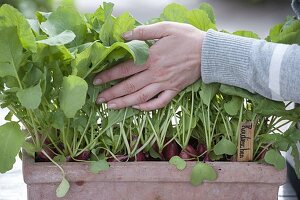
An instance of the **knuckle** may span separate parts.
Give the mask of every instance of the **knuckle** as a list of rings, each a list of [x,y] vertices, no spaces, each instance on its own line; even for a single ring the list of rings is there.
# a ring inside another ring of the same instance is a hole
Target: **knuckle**
[[[178,27],[178,23],[174,22],[173,22],[167,21],[169,22],[162,22],[161,24],[161,28],[163,32],[165,35],[170,35],[167,33],[173,33],[177,32],[178,28],[177,25]]]
[[[172,22],[164,21],[166,22],[161,22],[161,28],[167,29],[171,27],[173,23]]]
[[[119,100],[118,98],[115,102],[117,106],[118,105],[119,108],[122,108],[128,106],[128,103],[121,98]]]
[[[181,89],[183,86],[183,84],[179,82],[174,81],[173,80],[171,84],[173,85],[173,90],[177,91]]]
[[[148,100],[148,96],[145,94],[143,93],[138,96],[138,101],[139,103],[143,103],[147,101]]]
[[[136,33],[139,38],[144,38],[145,32],[145,28],[141,27],[140,27],[136,29]]]
[[[168,78],[166,70],[162,68],[156,68],[152,69],[152,72],[156,80],[163,80]]]
[[[126,65],[124,65],[120,67],[120,73],[123,77],[124,76],[130,73],[130,68]]]
[[[133,92],[137,90],[136,89],[135,85],[130,82],[131,81],[126,81],[125,84],[125,89],[124,87],[126,93],[127,91],[127,95],[129,93],[131,93]]]
[[[144,65],[145,68],[147,69],[151,67],[152,66],[154,66],[154,61],[156,60],[154,60],[156,56],[152,55],[151,56],[151,51],[150,53],[151,57],[150,55],[149,57]]]

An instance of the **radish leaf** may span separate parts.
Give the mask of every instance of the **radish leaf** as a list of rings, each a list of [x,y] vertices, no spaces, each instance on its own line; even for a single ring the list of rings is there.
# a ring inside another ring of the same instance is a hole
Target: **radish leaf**
[[[291,155],[293,156],[295,164],[295,172],[299,180],[300,178],[300,158],[298,146],[295,144],[293,144],[292,147]]]
[[[241,105],[241,104],[243,101],[243,99],[234,96],[230,101],[225,103],[224,105],[224,109],[229,115],[233,116],[237,115],[240,109]]]
[[[255,33],[251,31],[246,31],[242,30],[244,31],[237,31],[233,32],[234,35],[238,35],[239,36],[251,38],[260,39],[258,35]]]
[[[267,151],[264,157],[264,160],[269,164],[273,165],[277,170],[281,170],[285,168],[286,164],[285,166],[285,158],[277,151],[273,149],[269,149],[271,150]]]
[[[207,14],[212,23],[216,24],[214,23],[216,23],[214,11],[213,7],[209,4],[207,3],[201,3],[200,7],[198,8],[201,10],[205,11]]]
[[[208,106],[213,98],[214,98],[219,89],[219,84],[202,84],[200,94],[204,104]]]
[[[124,33],[128,31],[133,29],[135,26],[136,20],[127,12],[124,13],[117,17],[114,23],[113,28],[113,35],[114,39],[118,42],[124,42],[124,40],[122,36],[123,34]]]
[[[196,186],[202,184],[204,180],[212,181],[217,179],[217,174],[215,170],[208,164],[199,162],[194,166],[190,175],[190,181],[192,185]]]
[[[114,21],[115,19],[111,16],[114,4],[110,3],[103,2],[103,7],[105,15],[105,21],[100,30],[99,37],[103,44],[106,46],[112,45],[115,42],[113,38],[113,33]]]
[[[36,85],[36,86],[20,90],[16,93],[17,96],[20,102],[25,108],[32,109],[37,109],[41,102],[42,93],[41,89],[40,84]]]
[[[170,4],[165,7],[161,16],[164,20],[176,22],[180,22],[182,23],[186,21],[187,14],[188,10],[187,8],[179,4],[173,3],[171,4]]]
[[[46,39],[37,41],[37,43],[41,43],[46,44],[51,46],[62,45],[67,44],[73,41],[76,36],[72,31],[67,30],[57,35],[50,37]]]
[[[178,156],[173,156],[169,161],[169,163],[173,165],[179,170],[184,170],[186,166],[186,161],[181,158]]]
[[[0,173],[4,173],[12,169],[13,165],[15,161],[15,158],[20,150],[21,147],[25,141],[25,137],[26,135],[20,130],[20,126],[15,122],[8,122],[0,127]]]
[[[22,58],[22,53],[23,49],[18,36],[16,32],[17,32],[16,28],[14,27],[8,27],[10,28],[1,29],[0,32],[0,77],[11,76],[16,78],[19,79],[17,72],[19,71],[20,65]]]
[[[6,27],[1,30],[5,30],[16,27],[19,40],[21,41],[22,46],[26,49],[30,50],[31,52],[35,52],[37,51],[37,47],[35,42],[35,38],[33,32],[32,32],[29,24],[25,17],[16,9],[9,5],[5,4],[1,6],[0,11],[0,24],[1,28]],[[2,38],[2,36],[0,36],[4,41],[4,39],[6,40],[10,39],[10,36]],[[8,40],[7,43],[11,43]],[[2,43],[0,46],[2,47]]]
[[[234,143],[229,140],[227,140],[224,136],[214,147],[214,153],[217,155],[227,154],[228,155],[234,155],[236,152],[237,147],[236,146]]]
[[[216,25],[210,20],[208,15],[205,11],[197,9],[192,9],[194,10],[188,11],[187,15],[187,19],[190,24],[196,27],[201,30],[206,31],[210,29],[212,29],[216,30]]]
[[[51,37],[56,36],[67,30],[72,31],[76,36],[75,40],[74,40],[73,44],[78,44],[76,45],[82,44],[86,36],[87,32],[86,24],[83,19],[80,15],[75,9],[68,7],[59,7],[56,11],[52,12],[46,21],[41,23],[41,28],[45,33]]]
[[[68,118],[73,118],[78,110],[82,108],[82,107],[85,103],[88,86],[85,80],[77,76],[71,75],[67,77],[64,77],[60,94],[60,106],[62,110]]]
[[[56,190],[56,195],[59,199],[60,198],[64,197],[69,190],[70,186],[69,182],[65,179],[65,178],[64,176],[60,184]]]
[[[108,170],[110,166],[108,162],[105,160],[98,160],[100,161],[95,161],[91,162],[90,169],[91,172],[94,173],[99,173],[99,172]]]

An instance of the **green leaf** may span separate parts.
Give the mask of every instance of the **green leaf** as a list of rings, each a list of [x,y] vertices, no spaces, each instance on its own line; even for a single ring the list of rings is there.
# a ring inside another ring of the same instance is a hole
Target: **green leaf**
[[[207,14],[212,23],[216,24],[214,23],[216,23],[214,11],[213,7],[209,4],[207,3],[201,3],[200,7],[198,8],[201,10],[205,11]]]
[[[28,87],[36,85],[40,82],[43,76],[43,74],[39,68],[37,67],[31,67],[33,68],[29,69],[28,70],[24,76],[22,80],[24,82],[24,86]]]
[[[219,90],[220,85],[218,84],[212,83],[214,84],[205,84],[203,83],[201,87],[200,95],[202,100],[203,100],[203,103],[208,106]]]
[[[191,184],[195,186],[199,185],[203,183],[203,181],[207,180],[209,181],[213,181],[217,179],[217,174],[215,170],[209,165],[205,163],[201,163],[199,162],[194,166],[190,175],[190,180]]]
[[[111,59],[110,55],[120,58],[119,52],[125,55],[120,57],[123,57],[129,53],[133,59],[136,64],[144,64],[147,60],[149,55],[148,51],[149,47],[146,43],[142,41],[138,41],[134,40],[127,43],[119,42],[114,43],[112,46],[108,47],[103,46],[102,44],[98,42],[89,47],[79,54],[77,55],[76,59],[72,62],[72,66],[74,70],[76,70],[77,75],[81,77],[86,77],[90,73],[97,73],[102,71],[107,65],[106,59],[110,58]],[[118,55],[113,55],[114,51],[118,51]],[[126,50],[120,52],[120,49]]]
[[[75,39],[76,35],[71,31],[67,30],[57,35],[50,37],[46,39],[37,41],[37,43],[41,43],[46,44],[50,46],[54,46],[67,44],[71,42]]]
[[[238,31],[233,32],[234,35],[236,35],[244,37],[259,39],[259,36],[255,33],[251,31],[240,30]]]
[[[280,34],[278,37],[274,38],[273,42],[279,43],[290,44],[300,44],[300,31],[295,31],[297,32],[292,32],[284,34]]]
[[[230,101],[225,103],[224,105],[224,109],[229,115],[234,116],[238,114],[242,103],[243,101],[244,100],[238,97],[233,96],[231,100]]]
[[[101,28],[100,31],[99,35],[100,39],[105,46],[109,46],[115,42],[113,38],[113,32],[114,22],[114,18],[111,16],[114,4],[112,3],[108,3],[104,2],[103,5],[104,12],[105,16],[105,20],[104,23]]]
[[[40,33],[40,28],[39,21],[35,19],[27,19],[28,24],[29,22],[30,27],[35,33],[39,35]]]
[[[285,130],[284,136],[289,139],[291,143],[298,143],[296,142],[300,141],[300,129],[296,128],[295,126],[291,126],[286,132]]]
[[[285,158],[277,151],[273,149],[269,149],[271,150],[267,151],[264,157],[264,160],[269,164],[273,165],[277,170],[281,170],[285,168],[286,164],[285,162]]]
[[[134,115],[138,113],[138,111],[134,109],[130,108],[124,108],[126,109],[116,110],[109,110],[107,116],[108,116],[107,120],[107,124],[106,125],[104,122],[103,127],[110,127],[115,124],[121,122],[123,120],[133,116]]]
[[[299,180],[300,178],[300,157],[298,148],[296,144],[293,144],[292,147],[291,155],[293,156],[293,159],[295,163],[294,170],[295,168],[295,172]]]
[[[282,28],[281,34],[285,35],[286,34],[299,31],[300,29],[300,20],[296,20],[292,19],[291,21],[287,21]]]
[[[223,155],[216,155],[214,151],[211,151],[209,154],[209,156],[210,160],[215,161],[219,160],[223,158]]]
[[[134,18],[127,12],[124,13],[118,17],[116,19],[114,23],[113,30],[113,36],[115,40],[119,42],[123,42],[124,40],[122,36],[123,34],[124,33],[128,31],[133,29],[135,26],[135,22],[136,22]]]
[[[234,143],[228,140],[224,137],[214,146],[214,153],[217,155],[227,154],[228,155],[232,155],[236,154],[237,147],[236,146]]]
[[[53,128],[59,129],[63,129],[64,127],[64,115],[63,111],[59,110],[55,110],[57,111],[51,113],[50,120],[50,122]]]
[[[36,86],[20,90],[15,94],[17,95],[19,102],[20,100],[21,105],[28,109],[37,109],[41,102],[42,93],[41,89],[40,84],[36,85]]]
[[[14,116],[13,112],[9,111],[5,117],[4,119],[7,121],[12,121],[12,117]]]
[[[184,170],[186,166],[186,161],[181,158],[178,156],[173,156],[169,161],[170,164],[175,166],[178,170]]]
[[[149,151],[149,153],[151,157],[156,159],[157,158],[162,159],[160,154],[157,152],[151,147]]]
[[[25,137],[26,135],[20,130],[20,126],[15,122],[8,122],[0,127],[0,173],[4,173],[12,169],[13,165],[15,162],[15,158],[19,152],[21,147],[25,141]]]
[[[12,28],[17,28],[17,33],[22,45],[25,49],[29,50],[32,52],[36,52],[37,49],[34,36],[30,26],[28,22],[24,16],[16,9],[9,5],[5,4],[0,8],[0,30],[4,30]],[[10,37],[4,37],[4,39],[1,35],[0,38],[2,38],[2,40],[6,40],[8,44],[9,43]],[[3,44],[0,44],[1,48]]]
[[[59,7],[56,11],[52,12],[48,18],[47,21],[41,23],[41,28],[45,33],[51,37],[56,36],[67,30],[72,31],[76,36],[75,40],[71,43],[76,45],[77,46],[82,43],[85,39],[87,33],[87,29],[86,24],[82,17],[80,15],[74,8],[68,7]]]
[[[102,46],[97,43],[95,48],[98,48],[98,50],[93,50],[91,57],[92,63],[100,63],[111,53],[116,50],[118,50],[121,48],[125,49],[132,57],[136,65],[137,64],[143,64],[147,61],[149,54],[148,49],[149,51],[149,47],[144,41],[140,41],[135,40],[125,43],[121,42],[117,42],[115,43],[104,51],[103,50]]]
[[[38,152],[38,149],[37,148],[33,143],[25,141],[22,146],[23,149],[25,149],[26,153],[34,158],[35,156],[35,152]]]
[[[65,114],[67,118],[73,118],[78,110],[82,108],[82,107],[85,103],[87,91],[88,89],[88,85],[85,80],[77,76],[71,75],[63,78],[62,88],[61,89],[59,98],[60,100],[60,107],[61,109]]]
[[[188,9],[180,4],[173,3],[171,4],[170,4],[165,7],[161,17],[163,18],[163,20],[178,22],[182,22],[180,23],[186,22],[186,20]]]
[[[225,85],[222,84],[220,88],[220,92],[221,92],[228,95],[241,97],[244,98],[251,100],[254,100],[254,95],[246,90],[244,89],[238,88],[233,86]]]
[[[52,159],[56,162],[66,162],[66,157],[63,155],[57,155]]]
[[[103,62],[109,52],[108,53],[108,49],[98,42],[95,43],[88,47],[78,54],[76,54],[76,58],[72,61],[73,74],[75,74],[80,77],[85,77],[87,73],[91,70],[91,66],[92,64],[96,70],[97,68],[95,67],[100,67],[102,62]]]
[[[65,179],[65,178],[64,176],[60,184],[56,190],[56,196],[59,198],[61,198],[65,196],[69,190],[70,186],[69,182]]]
[[[108,170],[110,166],[108,162],[105,160],[101,160],[92,162],[91,161],[90,170],[93,174],[94,173],[99,173],[99,172]]]
[[[41,23],[42,22],[44,22],[48,19],[52,12],[47,12],[37,11],[35,15],[36,15],[37,20]]]
[[[145,42],[136,40],[134,40],[126,43],[129,49],[125,48],[125,49],[129,51],[129,52],[132,56],[135,64],[139,65],[144,64],[147,60],[149,55],[148,51],[149,47],[148,46]]]
[[[283,24],[275,26],[271,31],[270,34],[267,39],[271,40],[272,42],[288,44],[300,44],[300,20],[296,20],[292,18],[291,19],[287,19],[287,21]]]
[[[201,30],[206,31],[209,29],[213,29],[216,30],[216,25],[210,20],[208,15],[205,11],[197,9],[192,9],[194,10],[189,11],[187,15],[187,19],[190,24]]]
[[[296,108],[292,110],[287,110],[286,111],[284,102],[273,101],[262,97],[260,98],[255,98],[254,104],[255,104],[254,108],[254,112],[255,112],[264,116],[272,116],[272,115],[276,116],[281,117],[284,119],[288,119],[294,121],[298,121],[299,119],[300,108]]]
[[[22,52],[23,50],[21,43],[17,34],[17,30],[15,27],[11,27],[13,28],[0,29],[0,77],[11,76],[16,77],[17,79],[18,75],[17,72],[18,72],[22,58],[23,54]]]
[[[270,29],[269,33],[269,37],[268,35],[267,40],[272,42],[274,39],[275,38],[281,33],[281,30],[283,26],[283,24],[278,24],[276,25]]]

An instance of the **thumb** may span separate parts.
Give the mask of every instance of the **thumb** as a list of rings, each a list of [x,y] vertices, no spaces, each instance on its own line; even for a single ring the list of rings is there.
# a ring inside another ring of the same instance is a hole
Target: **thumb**
[[[131,31],[127,32],[123,34],[123,38],[126,40],[147,40],[160,39],[167,36],[171,34],[171,29],[172,23],[168,22],[160,22],[158,23],[157,23],[149,25],[143,25],[136,28]]]

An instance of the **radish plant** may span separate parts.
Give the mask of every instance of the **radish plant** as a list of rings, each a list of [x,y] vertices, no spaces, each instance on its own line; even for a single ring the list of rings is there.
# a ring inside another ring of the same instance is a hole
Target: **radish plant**
[[[191,183],[196,186],[206,180],[211,181],[217,179],[217,172],[205,161],[235,161],[241,122],[250,121],[255,123],[255,131],[253,161],[265,162],[274,165],[276,169],[284,168],[284,160],[279,152],[291,149],[296,165],[296,173],[300,177],[300,162],[296,144],[300,139],[300,131],[294,127],[299,120],[300,108],[288,110],[283,102],[276,102],[235,87],[217,84],[205,84],[200,80],[179,93],[165,108],[149,112],[143,112],[130,108],[118,110],[109,110],[105,104],[96,105],[96,95],[115,84],[117,81],[97,86],[92,85],[94,75],[113,66],[132,58],[136,64],[143,64],[148,59],[148,50],[153,41],[137,41],[125,42],[122,38],[122,34],[141,24],[128,13],[124,13],[117,17],[112,16],[113,3],[104,3],[95,13],[80,15],[74,8],[60,7],[51,13],[38,12],[34,20],[27,21],[21,13],[9,5],[3,5],[0,9],[0,81],[1,108],[8,108],[9,112],[5,118],[8,122],[0,127],[0,172],[4,173],[11,169],[21,148],[38,161],[51,161],[62,170],[62,181],[57,190],[57,196],[63,197],[70,187],[60,163],[68,161],[73,162],[77,161],[90,162],[90,172],[99,173],[109,169],[109,162],[122,161],[168,161],[180,170],[185,169],[186,161],[193,160],[195,165],[191,172]],[[205,3],[198,8],[189,10],[183,6],[174,3],[167,6],[159,17],[148,22],[171,21],[189,23],[202,30],[216,29],[215,16],[212,7]],[[286,43],[298,43],[300,21],[289,17],[284,24],[277,25],[269,31],[268,41]],[[237,31],[232,34],[248,37],[259,38],[255,33],[248,31]],[[280,127],[291,123],[290,129],[282,133]]]

